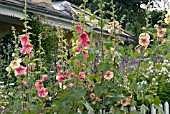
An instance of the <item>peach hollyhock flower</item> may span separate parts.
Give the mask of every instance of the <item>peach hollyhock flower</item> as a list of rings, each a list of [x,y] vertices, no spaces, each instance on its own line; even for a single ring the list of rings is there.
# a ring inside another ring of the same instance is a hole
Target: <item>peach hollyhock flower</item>
[[[94,89],[93,85],[91,84],[88,85],[88,90],[91,91],[95,90]]]
[[[46,88],[42,88],[38,90],[38,95],[41,97],[46,97],[48,94],[48,90]]]
[[[95,101],[100,101],[101,99],[97,97],[96,97]]]
[[[90,43],[90,39],[88,37],[87,33],[83,33],[85,34],[82,34],[78,40],[79,44],[83,47],[88,47]]]
[[[43,87],[43,82],[40,80],[36,82],[35,85],[36,89],[38,90]]]
[[[56,63],[56,68],[60,69],[61,65],[57,62]]]
[[[144,54],[145,57],[149,55],[148,54],[146,51]]]
[[[139,43],[140,45],[145,47],[146,48],[147,48],[150,42],[149,38],[150,40],[150,37],[148,33],[141,33],[139,37]]]
[[[28,82],[24,81],[23,84],[24,86],[28,87]]]
[[[79,75],[79,79],[83,81],[85,78],[85,73],[84,72],[80,72]]]
[[[141,52],[140,48],[137,48],[136,51],[137,53],[141,53]]]
[[[34,47],[30,44],[32,43],[27,42],[25,44],[24,42],[21,52],[23,54],[30,53],[33,48]]]
[[[93,101],[92,103],[93,105],[96,104],[96,101]]]
[[[157,36],[159,37],[163,37],[166,31],[166,28],[160,28],[162,29],[158,29],[157,32]]]
[[[23,44],[28,42],[29,40],[29,36],[27,36],[23,35],[21,38],[21,42],[22,46]]]
[[[76,52],[81,52],[82,50],[82,48],[78,46],[76,49]]]
[[[21,62],[22,62],[21,59],[14,59],[16,60],[12,60],[9,66],[13,69],[14,69],[19,67]]]
[[[107,71],[104,76],[105,79],[109,80],[113,78],[113,72],[109,71]]]
[[[15,71],[18,77],[19,76],[26,74],[26,68],[21,65],[17,68],[15,68]]]
[[[95,94],[93,93],[91,93],[90,96],[91,99],[95,98]]]
[[[165,38],[164,40],[163,38],[161,41],[162,44],[166,42]]]
[[[29,65],[33,67],[37,66],[36,65],[35,63],[30,63]]]
[[[43,75],[41,80],[43,81],[47,80],[48,76],[47,75]]]
[[[83,51],[84,56],[85,60],[88,56],[88,51]]]
[[[80,25],[76,25],[77,32],[81,34],[82,32],[82,26]]]

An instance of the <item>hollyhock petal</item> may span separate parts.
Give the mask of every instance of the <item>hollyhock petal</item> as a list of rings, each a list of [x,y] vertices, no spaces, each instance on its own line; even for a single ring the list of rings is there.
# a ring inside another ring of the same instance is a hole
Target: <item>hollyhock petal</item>
[[[30,53],[29,56],[29,58],[33,58],[34,56],[34,54]]]
[[[38,90],[38,95],[41,97],[46,97],[48,94],[48,90],[46,88],[42,88]]]
[[[88,90],[91,91],[95,90],[94,89],[93,85],[91,84],[88,85]]]
[[[70,83],[69,86],[72,87],[75,85],[72,83]]]
[[[63,76],[59,76],[58,78],[58,82],[61,83],[65,80],[65,77]]]
[[[23,54],[24,53],[30,53],[33,48],[32,44],[28,42],[25,42],[27,43],[23,43],[25,44],[23,45],[21,53]]]
[[[81,34],[82,32],[82,26],[80,25],[76,25],[77,32]]]
[[[56,68],[59,69],[60,69],[61,65],[57,62],[56,63]]]

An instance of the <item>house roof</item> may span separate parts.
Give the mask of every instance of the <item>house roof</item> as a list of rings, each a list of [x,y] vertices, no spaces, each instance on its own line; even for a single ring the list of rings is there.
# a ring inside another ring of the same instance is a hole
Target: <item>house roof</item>
[[[77,15],[81,12],[78,7],[68,2],[64,1],[48,3],[40,2],[34,2],[30,0],[27,0],[27,13],[32,14],[38,14],[47,17],[45,21],[52,25],[57,26],[61,25],[66,29],[72,29],[73,23],[73,18],[76,22],[77,21],[79,16]],[[15,18],[20,18],[25,17],[23,12],[24,6],[24,0],[0,0],[0,15],[11,16]],[[122,34],[116,34],[116,36],[118,36],[122,38],[126,41],[135,41],[138,39],[134,37],[134,36],[123,29],[120,30],[124,33]],[[90,30],[92,29],[99,33],[100,33],[100,28],[98,27],[92,28],[90,24],[88,23],[86,23],[88,29]],[[90,14],[86,12],[85,13],[86,18],[89,18],[91,14]],[[106,29],[104,32],[105,35],[110,35],[107,31]],[[100,20],[101,19],[97,17],[96,21]],[[74,18],[73,16],[74,14]]]

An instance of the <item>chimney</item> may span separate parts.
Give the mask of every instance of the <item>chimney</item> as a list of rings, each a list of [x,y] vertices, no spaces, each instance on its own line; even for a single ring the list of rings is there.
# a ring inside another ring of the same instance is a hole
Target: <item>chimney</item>
[[[51,3],[52,0],[31,0],[34,2],[40,2]]]

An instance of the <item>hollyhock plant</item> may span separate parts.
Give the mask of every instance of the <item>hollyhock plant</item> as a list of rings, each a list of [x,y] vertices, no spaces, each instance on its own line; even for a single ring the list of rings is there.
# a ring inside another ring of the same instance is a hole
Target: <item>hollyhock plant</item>
[[[23,54],[30,53],[33,48],[32,44],[28,42],[26,42],[25,44],[24,42],[21,52]]]
[[[105,79],[110,80],[113,78],[113,72],[111,71],[107,71],[104,76]]]
[[[21,38],[21,43],[23,46],[25,42],[26,44],[29,40],[29,36],[23,35]]]
[[[45,88],[42,88],[38,89],[38,95],[41,97],[46,97],[48,94],[48,90]]]
[[[159,37],[163,37],[166,31],[166,28],[160,28],[162,29],[158,29],[157,32],[157,36]]]
[[[139,36],[139,43],[140,45],[145,47],[146,49],[150,43],[150,39],[149,41],[150,37],[148,33],[141,33]]]
[[[80,25],[76,25],[76,29],[79,34],[83,33],[82,32],[82,26]]]
[[[43,87],[43,82],[40,80],[36,82],[35,85],[36,89],[38,90]]]
[[[15,68],[15,71],[18,77],[19,76],[26,74],[26,68],[21,65],[17,68]]]
[[[87,34],[88,33],[83,33],[78,40],[79,44],[83,47],[88,47],[90,43],[90,40]]]

